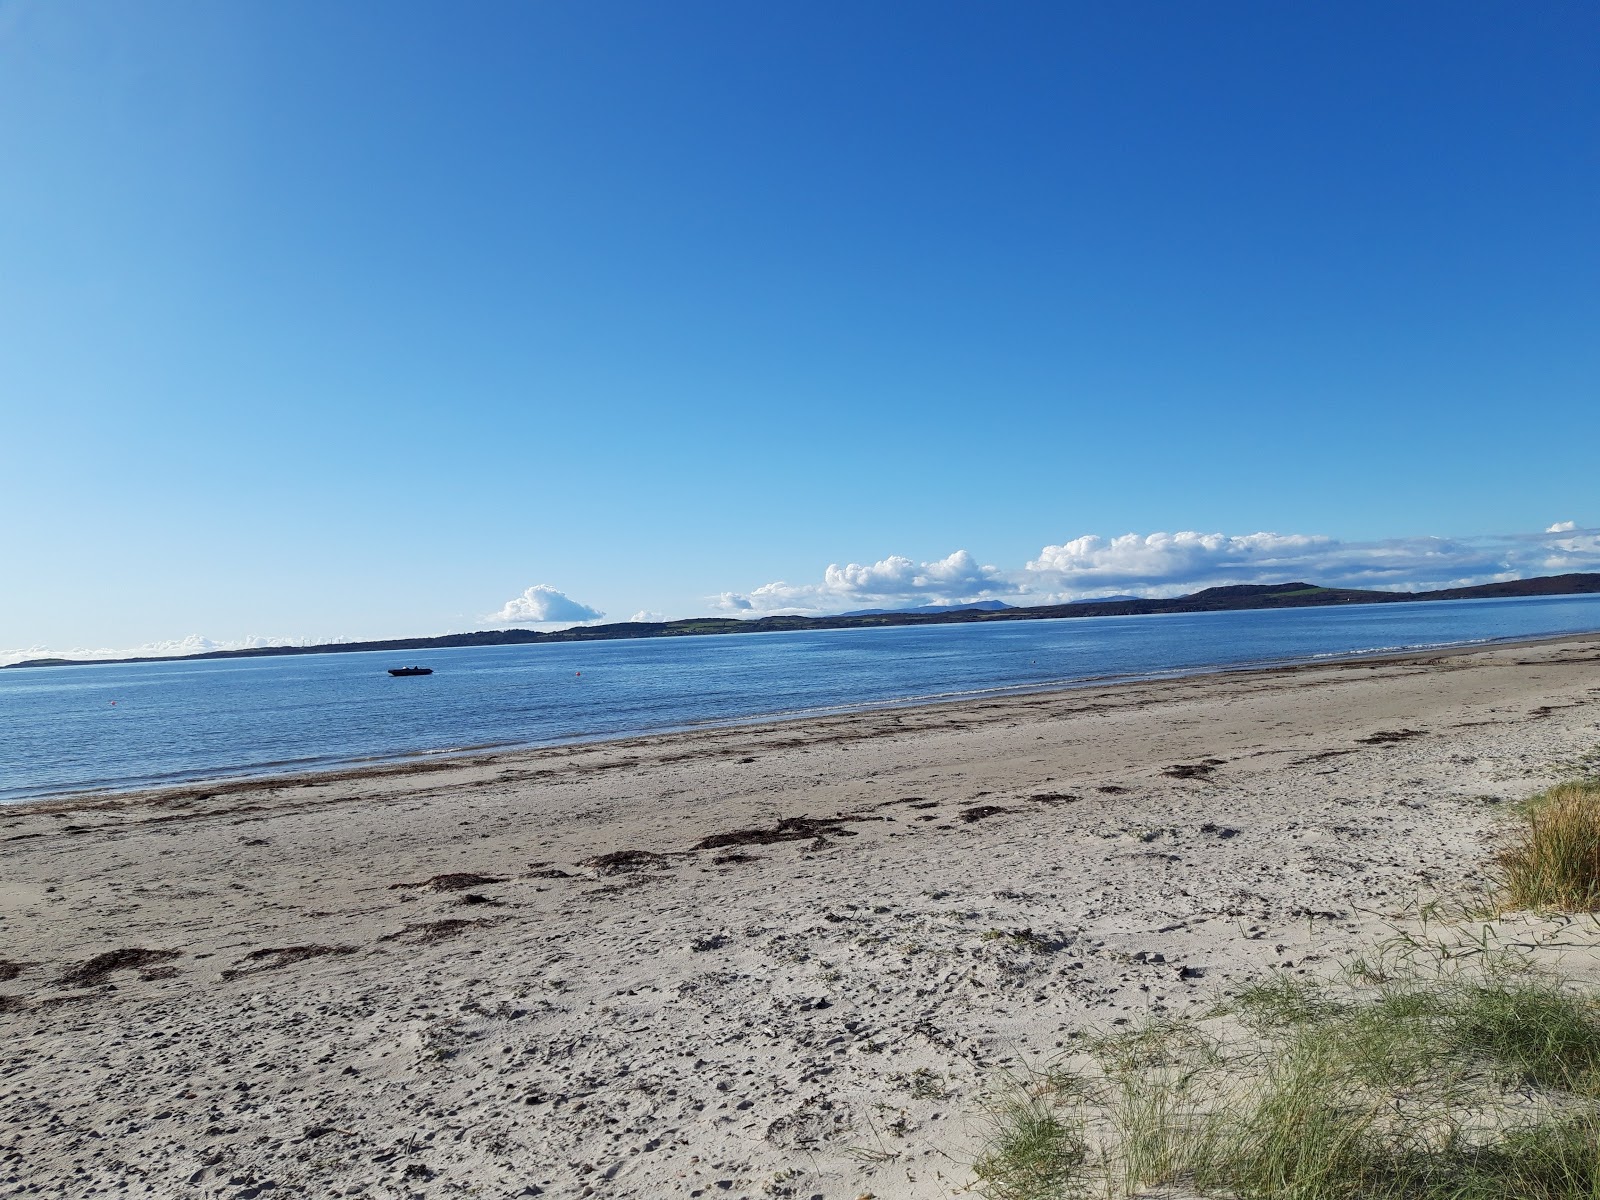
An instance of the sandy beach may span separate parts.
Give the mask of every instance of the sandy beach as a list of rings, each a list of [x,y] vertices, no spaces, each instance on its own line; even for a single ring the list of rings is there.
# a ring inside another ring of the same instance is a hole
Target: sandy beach
[[[1082,1032],[1213,1005],[1236,981],[1268,971],[1314,971],[1439,895],[1458,896],[1483,878],[1504,804],[1545,786],[1600,743],[1600,634],[1461,652],[1176,679],[346,772],[0,808],[0,1195],[495,1197],[944,1197],[964,1194],[982,1127],[979,1097],[1003,1075],[1063,1055]]]

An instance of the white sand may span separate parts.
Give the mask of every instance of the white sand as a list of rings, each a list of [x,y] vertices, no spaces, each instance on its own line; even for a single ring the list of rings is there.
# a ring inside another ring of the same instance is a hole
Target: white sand
[[[1237,980],[1267,970],[1315,970],[1435,892],[1453,895],[1482,874],[1501,801],[1530,794],[1600,741],[1600,636],[1466,653],[1159,682],[501,755],[459,762],[0,810],[0,960],[26,967],[0,983],[0,1195],[290,1196],[933,1197],[961,1194],[979,1133],[978,1094],[1003,1071],[1059,1056],[1083,1030],[1213,1003]],[[712,834],[842,817],[785,842],[693,849]],[[125,948],[181,952],[73,982],[64,976],[96,956]],[[497,879],[458,888],[410,886],[450,872]],[[589,860],[621,850],[662,856],[598,868]],[[334,949],[308,957],[265,953],[290,946]]]

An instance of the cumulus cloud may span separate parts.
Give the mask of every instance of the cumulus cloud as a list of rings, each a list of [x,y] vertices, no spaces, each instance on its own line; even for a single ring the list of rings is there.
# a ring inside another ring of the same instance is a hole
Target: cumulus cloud
[[[1052,576],[1088,581],[1097,579],[1108,586],[1186,579],[1234,566],[1252,570],[1274,570],[1326,552],[1334,544],[1330,538],[1307,535],[1281,535],[1263,532],[1240,536],[1189,532],[1126,534],[1107,541],[1090,534],[1058,545],[1045,545],[1037,558],[1027,563],[1025,569],[1041,577]]]
[[[539,584],[527,588],[522,594],[511,599],[500,609],[488,617],[487,621],[517,624],[579,623],[601,619],[605,613],[574,600],[551,585]]]
[[[896,554],[873,563],[831,563],[817,584],[770,583],[749,592],[725,592],[712,598],[712,606],[728,613],[835,613],[851,608],[882,608],[899,605],[950,605],[1016,594],[1016,585],[996,566],[985,566],[963,549],[925,564]]]
[[[670,620],[665,614],[648,610],[640,610],[627,619],[634,623],[658,623]]]
[[[1314,535],[1263,532],[1244,535],[1188,532],[1123,535],[1106,540],[1091,536],[1044,548],[1025,568],[1038,582],[1027,591],[1073,599],[1095,589],[1137,590],[1148,595],[1174,595],[1208,586],[1300,580],[1326,585],[1387,590],[1424,590],[1463,586],[1600,567],[1600,538],[1574,528],[1570,537],[1554,537],[1549,533],[1453,538],[1423,536],[1359,542]]]
[[[1577,527],[1575,522],[1570,520],[1553,523],[1544,531],[1547,533],[1563,533],[1575,531]]]
[[[1206,586],[1298,580],[1329,585],[1400,590],[1457,585],[1518,577],[1517,546],[1502,539],[1450,539],[1419,537],[1367,542],[1347,542],[1325,536],[1263,532],[1241,535],[1185,531],[1121,535],[1107,540],[1092,535],[1045,547],[1025,568],[1035,581],[1027,590],[1075,598],[1094,590],[1137,590],[1150,595],[1172,595]]]
[[[1426,536],[1359,542],[1312,534],[1261,532],[1236,535],[1190,531],[1079,537],[1043,547],[1035,557],[1013,571],[981,564],[964,549],[934,562],[919,563],[894,555],[869,565],[830,565],[816,584],[770,583],[746,592],[725,592],[711,599],[714,608],[741,615],[838,612],[867,607],[905,607],[999,599],[1016,604],[1048,604],[1126,593],[1155,597],[1177,595],[1228,584],[1304,581],[1323,585],[1386,590],[1430,590],[1559,573],[1600,570],[1600,530],[1584,530],[1566,521],[1541,533],[1451,539]]]
[[[967,550],[958,550],[942,559],[920,563],[902,556],[891,556],[870,564],[828,565],[820,583],[794,584],[780,581],[763,585],[748,593],[724,592],[712,599],[713,607],[733,613],[795,613],[839,611],[862,607],[885,607],[909,604],[952,604],[1016,594],[1016,584],[995,566],[981,565]]]

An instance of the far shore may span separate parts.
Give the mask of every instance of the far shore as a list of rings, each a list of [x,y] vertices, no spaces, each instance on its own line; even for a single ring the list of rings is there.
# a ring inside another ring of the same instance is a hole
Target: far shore
[[[1571,573],[1415,593],[1327,587],[1300,582],[1231,585],[1207,588],[1190,595],[1165,598],[1092,599],[1044,606],[976,605],[929,606],[911,610],[875,610],[824,616],[710,617],[648,622],[635,621],[575,625],[550,632],[517,628],[369,641],[249,647],[178,655],[153,655],[87,659],[47,657],[0,664],[0,669],[127,664],[344,653],[358,653],[592,641],[740,635],[764,633],[1026,620],[1042,620],[1465,600],[1576,596],[1600,592],[1600,573]]]
[[[1510,804],[1575,771],[1600,769],[1600,633],[1142,681],[574,744],[0,807],[0,1103],[8,1114],[0,1181],[52,1195],[123,1191],[208,1198],[290,1195],[438,1198],[465,1194],[655,1200],[713,1197],[933,1200],[970,1195],[985,1094],[1008,1077],[1048,1067],[1096,1033],[1209,1010],[1248,980],[1334,971],[1341,958],[1485,882]],[[1575,921],[1558,938],[1566,963],[1600,964],[1600,931]]]

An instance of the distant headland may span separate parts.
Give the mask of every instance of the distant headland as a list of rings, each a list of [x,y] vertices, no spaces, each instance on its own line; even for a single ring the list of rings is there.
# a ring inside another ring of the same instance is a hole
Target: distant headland
[[[623,622],[574,627],[549,633],[523,629],[490,630],[415,638],[210,651],[196,654],[102,659],[41,658],[7,664],[11,668],[278,656],[708,635],[1071,618],[1470,599],[1589,594],[1600,592],[1600,573],[1572,573],[1474,586],[1412,593],[1323,587],[1303,582],[1233,585],[1208,588],[1186,596],[1158,599],[1116,597],[1045,606],[1015,607],[992,601],[972,605],[926,606],[908,610],[870,610],[820,617],[784,615],[755,618],[693,618],[660,622]]]

